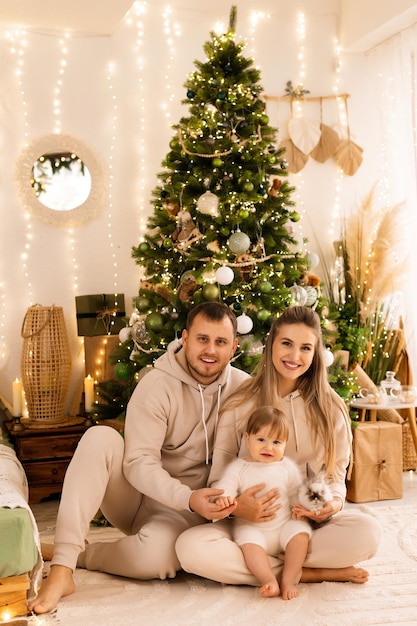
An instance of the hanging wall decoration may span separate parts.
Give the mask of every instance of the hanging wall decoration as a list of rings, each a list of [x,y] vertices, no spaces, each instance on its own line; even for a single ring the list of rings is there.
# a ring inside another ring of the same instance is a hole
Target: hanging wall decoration
[[[363,161],[363,149],[352,140],[349,121],[347,100],[350,94],[342,94],[313,97],[305,95],[310,92],[300,87],[293,87],[291,81],[287,81],[286,96],[263,96],[266,101],[272,101],[290,103],[290,118],[288,122],[288,136],[280,141],[279,147],[286,149],[285,156],[288,166],[288,171],[292,173],[298,173],[307,163],[310,157],[321,164],[325,162],[332,157],[344,174],[353,176]],[[328,100],[338,102],[343,101],[345,110],[345,121],[340,123],[342,137],[330,125],[323,123],[323,102]],[[320,102],[319,120],[317,122],[304,114],[304,105],[308,102]],[[297,105],[297,109],[294,113],[294,105]]]

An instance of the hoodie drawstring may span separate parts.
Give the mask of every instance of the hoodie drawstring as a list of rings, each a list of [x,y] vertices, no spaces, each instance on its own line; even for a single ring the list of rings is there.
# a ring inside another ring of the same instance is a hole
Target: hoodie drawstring
[[[295,417],[293,403],[293,398],[292,394],[289,395],[290,403],[292,420],[294,429],[295,439],[296,450],[298,453],[299,449],[299,444],[297,427]]]
[[[206,423],[205,418],[205,410],[204,399],[203,390],[200,384],[198,384],[198,388],[200,393],[201,405],[202,409],[201,414],[201,418],[203,426],[205,438],[205,442],[206,458],[205,462],[207,466],[209,462],[209,451],[208,436]]]
[[[208,435],[205,416],[205,409],[203,389],[199,383],[198,386],[201,402],[201,419],[203,427],[205,438],[205,464],[209,466],[209,444]],[[214,433],[214,438],[216,433],[219,415],[219,410],[221,395],[221,385],[218,385],[216,414],[215,418]]]

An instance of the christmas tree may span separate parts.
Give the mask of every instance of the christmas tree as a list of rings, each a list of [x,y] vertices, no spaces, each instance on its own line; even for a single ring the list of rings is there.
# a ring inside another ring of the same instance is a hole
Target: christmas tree
[[[294,189],[288,184],[284,151],[277,148],[277,129],[270,126],[260,83],[260,73],[251,60],[243,55],[244,44],[235,40],[236,7],[232,7],[228,32],[220,36],[212,33],[205,47],[206,61],[195,61],[196,70],[186,78],[184,103],[189,111],[173,128],[174,132],[159,177],[160,184],[153,191],[153,214],[148,221],[148,232],[132,253],[136,263],[144,269],[134,313],[127,328],[120,333],[121,343],[113,356],[116,376],[126,384],[125,395],[129,395],[141,369],[148,367],[166,350],[168,344],[181,334],[189,310],[202,301],[221,300],[232,308],[238,319],[239,345],[234,365],[251,373],[259,358],[272,321],[285,307],[295,303],[315,305],[318,295],[314,285],[308,284],[309,258],[294,237],[293,226],[300,218],[290,197]],[[114,384],[107,394],[114,397]]]

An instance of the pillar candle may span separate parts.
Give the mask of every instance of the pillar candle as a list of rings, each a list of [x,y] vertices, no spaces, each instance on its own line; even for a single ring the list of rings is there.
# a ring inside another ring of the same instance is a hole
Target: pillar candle
[[[20,417],[22,414],[22,383],[18,378],[12,383],[13,405],[13,417]]]
[[[84,382],[85,404],[85,409],[86,413],[90,413],[94,399],[94,379],[89,375],[84,378]]]

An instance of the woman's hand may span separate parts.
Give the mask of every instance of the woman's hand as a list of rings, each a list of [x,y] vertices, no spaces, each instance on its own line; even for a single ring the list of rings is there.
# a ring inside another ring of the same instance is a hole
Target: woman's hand
[[[281,508],[281,504],[277,503],[280,494],[278,489],[272,489],[263,495],[258,497],[255,495],[265,489],[265,484],[260,484],[248,489],[237,498],[237,507],[233,513],[234,516],[253,522],[266,522],[271,520],[275,517],[275,513]]]
[[[319,523],[323,522],[337,513],[342,509],[342,502],[340,498],[334,498],[315,511],[309,511],[299,504],[292,505],[292,519],[296,520],[305,518],[309,518]]]

